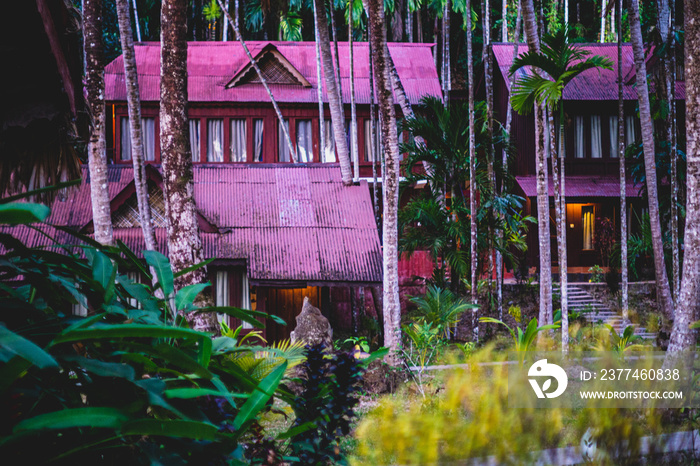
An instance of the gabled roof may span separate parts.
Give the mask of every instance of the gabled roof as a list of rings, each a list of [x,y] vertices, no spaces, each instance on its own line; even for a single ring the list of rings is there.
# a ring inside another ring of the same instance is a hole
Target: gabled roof
[[[569,83],[564,90],[564,100],[618,100],[617,69],[617,43],[597,43],[595,44],[575,44],[595,55],[603,56],[613,61],[613,68],[609,70],[603,70],[593,69],[585,71]],[[622,71],[624,83],[623,90],[623,99],[628,100],[634,100],[638,98],[634,85],[635,70],[633,53],[631,44],[625,43],[622,47]],[[509,69],[513,62],[514,44],[496,43],[493,47],[493,52],[499,69],[510,92]],[[683,82],[676,82],[676,99],[685,99],[685,87]],[[527,44],[520,44],[518,50],[519,54],[527,52]],[[521,69],[516,72],[516,80],[527,73],[525,69]]]
[[[250,63],[241,45],[237,42],[188,42],[188,97],[190,102],[254,102],[269,103],[269,96],[261,84],[249,83],[226,87]],[[271,91],[278,102],[295,103],[317,103],[315,42],[287,42],[252,41],[246,43],[254,58],[272,47],[309,83],[311,87],[293,86],[286,84],[270,84]],[[441,89],[432,54],[433,44],[399,43],[389,43],[388,47],[409,99],[414,105],[425,95],[441,96]],[[141,98],[143,102],[155,102],[159,101],[160,61],[160,44],[156,42],[136,43],[135,48]],[[369,68],[369,48],[367,42],[354,42],[354,62],[356,101],[359,105],[370,103]],[[106,101],[126,101],[123,59],[120,55],[105,68]],[[349,48],[347,42],[338,42],[340,69],[344,102],[350,102],[350,87]],[[323,86],[323,99],[327,102],[325,82]]]
[[[258,283],[279,281],[316,283],[337,282],[375,283],[382,281],[382,256],[368,188],[364,181],[359,185],[344,187],[337,164],[308,164],[303,166],[241,165],[194,165],[194,193],[199,213],[214,224],[215,231],[201,233],[206,258],[246,262],[249,279]],[[78,230],[90,222],[92,216],[89,183],[84,183],[65,200],[53,202],[49,223]],[[133,179],[133,167],[126,165],[110,165],[108,171],[110,200],[122,198]],[[145,246],[140,228],[115,228],[114,236],[140,255]],[[0,232],[9,232],[30,246],[48,245],[47,238],[24,226],[16,227],[0,227]],[[167,254],[165,228],[155,228],[160,251]],[[49,228],[50,232],[67,245],[76,242],[69,234]],[[88,179],[87,167],[82,170],[84,179]],[[119,205],[124,206],[129,196]]]
[[[299,85],[305,87],[312,87],[309,82],[277,49],[271,42],[263,48],[253,57],[266,81],[267,84],[284,84]],[[261,83],[260,79],[252,64],[248,62],[237,71],[232,79],[227,83],[226,87],[230,88],[238,85],[256,83]]]

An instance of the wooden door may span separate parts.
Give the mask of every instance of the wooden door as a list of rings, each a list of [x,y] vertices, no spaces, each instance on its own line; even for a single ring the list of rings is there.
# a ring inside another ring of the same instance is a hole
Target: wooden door
[[[308,287],[304,288],[268,288],[265,312],[281,317],[288,324],[285,326],[279,325],[268,319],[266,327],[266,338],[269,343],[289,338],[291,331],[296,327],[296,317],[301,311],[303,303],[304,297],[308,296],[311,304],[318,308],[319,304],[319,296],[318,287]]]

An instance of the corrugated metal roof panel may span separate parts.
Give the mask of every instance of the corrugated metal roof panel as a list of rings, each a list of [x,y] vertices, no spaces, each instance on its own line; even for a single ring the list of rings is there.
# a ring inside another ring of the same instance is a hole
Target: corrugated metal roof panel
[[[566,175],[566,194],[567,198],[578,197],[620,197],[620,182],[619,177],[613,176],[574,176]],[[537,180],[536,176],[520,176],[515,179],[527,197],[533,197],[537,196]],[[628,180],[626,186],[626,195],[631,198],[635,198],[639,196],[639,188],[635,186],[633,182]],[[551,197],[554,192],[553,178],[549,177],[549,191]]]
[[[225,86],[239,70],[249,63],[241,45],[236,42],[189,42],[188,47],[188,97],[190,102],[270,102],[267,93],[260,84],[245,84],[228,89]],[[416,105],[424,95],[441,96],[441,90],[432,55],[432,44],[389,43],[389,50],[410,101]],[[278,102],[317,103],[317,91],[315,42],[248,42],[247,45],[254,57],[266,45],[271,44],[312,84],[310,88],[285,85],[269,85],[274,96]],[[158,102],[159,98],[160,54],[159,42],[135,44],[141,99],[144,101]],[[354,60],[356,103],[367,104],[370,100],[369,71],[369,48],[367,42],[354,42]],[[121,55],[107,66],[105,76],[107,101],[126,101],[126,93],[124,77],[123,59]],[[343,95],[343,101],[350,102],[350,85],[349,48],[346,42],[338,43]],[[324,83],[323,87],[324,99],[328,101]]]
[[[221,259],[246,259],[250,279],[256,280],[380,282],[382,278],[381,251],[367,183],[344,187],[340,180],[338,164],[305,166],[195,165],[194,170],[194,194],[199,212],[218,227],[219,233],[201,233],[205,256]],[[69,193],[67,201],[54,201],[49,222],[79,230],[89,223],[92,217],[89,185],[85,183]],[[128,165],[109,165],[110,196],[113,201],[132,180],[133,168]],[[46,237],[27,227],[21,227],[1,228],[0,232],[8,232],[32,246],[48,245]],[[140,228],[114,230],[114,236],[139,254],[145,247]],[[46,226],[47,232],[66,244],[77,242],[70,235]],[[160,250],[165,254],[167,247],[165,228],[155,230]],[[83,177],[87,180],[87,170],[84,166]]]

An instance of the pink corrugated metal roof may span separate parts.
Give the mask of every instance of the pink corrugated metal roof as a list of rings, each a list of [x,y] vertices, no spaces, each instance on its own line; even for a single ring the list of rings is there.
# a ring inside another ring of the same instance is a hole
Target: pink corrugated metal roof
[[[241,45],[237,42],[189,42],[188,47],[188,94],[190,102],[269,102],[269,97],[261,84],[245,84],[228,89],[224,87],[238,71],[247,64],[248,60]],[[389,49],[410,101],[415,104],[425,95],[441,96],[441,90],[432,54],[432,44],[389,43]],[[265,45],[272,44],[312,84],[311,88],[283,85],[270,85],[271,91],[278,102],[317,103],[317,89],[315,49],[315,42],[246,42],[254,57]],[[154,102],[159,100],[160,44],[155,42],[135,44],[141,99]],[[369,48],[366,42],[354,42],[354,66],[356,82],[356,101],[361,104],[369,103],[370,96],[369,77]],[[106,66],[105,80],[107,101],[126,101],[123,60],[121,56]],[[347,42],[338,42],[344,103],[350,101],[349,84],[349,48]],[[323,84],[324,98],[327,102],[326,90]]]
[[[566,175],[566,197],[620,197],[620,182],[619,177],[613,176],[574,176]],[[537,176],[520,176],[515,179],[527,197],[533,197],[537,196]],[[634,186],[633,181],[627,180],[626,189],[626,193],[627,197],[639,197],[639,188]],[[551,176],[549,179],[549,195],[553,197],[554,187]]]
[[[564,100],[618,100],[617,71],[617,43],[609,43],[599,44],[576,44],[594,55],[605,56],[613,62],[613,70],[600,70],[594,69],[586,71],[571,81],[564,90]],[[623,44],[622,57],[622,71],[627,83],[623,90],[623,97],[627,100],[637,100],[637,95],[633,82],[629,84],[629,77],[634,76],[634,58],[631,44]],[[509,70],[513,60],[514,44],[493,44],[494,55],[501,73],[506,83],[509,89]],[[678,82],[676,86],[676,95],[678,99],[685,99],[685,87],[683,82]],[[520,44],[518,50],[519,54],[527,52],[527,44]],[[522,69],[517,72],[516,78],[525,75],[526,71]]]
[[[380,282],[382,278],[382,256],[367,183],[346,187],[342,185],[337,164],[311,164],[306,166],[194,165],[195,197],[199,212],[218,228],[218,233],[202,233],[206,258],[246,260],[249,276],[252,280]],[[65,201],[55,200],[48,222],[79,230],[89,223],[92,217],[89,185],[85,183],[71,192]],[[114,199],[133,180],[133,167],[126,165],[111,165],[108,172],[110,199]],[[22,227],[0,228],[32,246],[47,245],[47,239],[32,229]],[[114,230],[114,235],[136,252],[145,248],[140,228]],[[48,227],[49,232],[68,245],[76,240],[66,233]],[[165,229],[155,229],[161,252],[166,253]],[[83,178],[88,179],[88,170],[83,168]]]

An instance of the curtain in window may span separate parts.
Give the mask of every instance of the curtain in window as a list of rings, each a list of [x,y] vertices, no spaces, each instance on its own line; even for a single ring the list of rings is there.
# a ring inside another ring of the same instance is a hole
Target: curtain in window
[[[600,115],[591,115],[591,158],[602,158],[602,136],[601,119]]]
[[[215,301],[215,305],[220,307],[223,306],[230,306],[229,293],[229,286],[228,271],[217,271],[216,274],[215,290],[216,292]],[[217,314],[217,318],[219,322],[226,320],[226,314]]]
[[[627,115],[625,118],[625,142],[626,146],[633,144],[636,140],[635,116],[631,115]]]
[[[144,156],[145,161],[155,161],[155,118],[142,118],[142,133]]]
[[[324,123],[325,127],[324,136],[325,137],[322,162],[329,163],[337,162],[336,161],[335,144],[331,120],[325,120]]]
[[[594,221],[594,210],[592,206],[582,207],[582,214],[583,236],[583,250],[589,250],[593,249]]]
[[[610,158],[618,158],[618,154],[619,150],[618,145],[618,116],[610,116],[609,119],[610,146]]]
[[[247,157],[246,148],[247,144],[246,129],[246,119],[232,119],[230,123],[230,160],[233,162],[247,162]]]
[[[142,143],[145,161],[155,161],[155,118],[147,117],[142,118]],[[132,160],[131,147],[130,123],[128,117],[122,117],[120,120],[121,160]]]
[[[75,304],[72,304],[72,315],[78,316],[85,317],[88,315],[88,309],[81,303],[79,302]]]
[[[312,136],[312,124],[311,120],[296,120],[296,143],[297,157],[299,162],[304,163],[313,162]]]
[[[190,146],[192,157],[193,162],[201,162],[200,153],[200,119],[189,119],[189,136]]]
[[[373,149],[377,147],[376,142],[374,144],[371,137],[371,120],[365,119],[364,122],[364,161],[368,162],[372,162],[374,159],[374,151]]]
[[[241,286],[241,308],[248,310],[251,308],[250,298],[250,294],[249,281],[246,273],[242,271],[241,276],[242,283]],[[252,324],[246,322],[242,322],[242,329],[251,329],[253,328]]]
[[[131,143],[130,134],[129,117],[122,117],[120,120],[120,134],[121,132],[120,140],[121,146],[120,157],[122,161],[131,160]]]
[[[585,141],[584,120],[583,116],[575,116],[574,121],[574,154],[575,158],[585,158]]]
[[[211,119],[207,121],[207,132],[208,136],[207,141],[207,162],[223,162],[223,146],[224,136],[223,119]]]
[[[290,156],[289,149],[284,133],[282,125],[278,122],[278,160],[281,162],[290,162]],[[289,133],[289,120],[285,118],[284,125]]]
[[[263,146],[264,124],[262,119],[253,119],[254,139],[254,153],[253,162],[262,162],[263,158]]]

